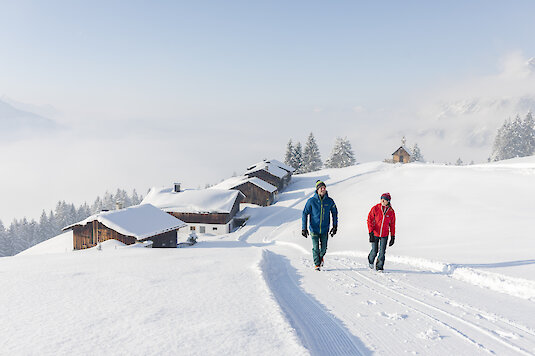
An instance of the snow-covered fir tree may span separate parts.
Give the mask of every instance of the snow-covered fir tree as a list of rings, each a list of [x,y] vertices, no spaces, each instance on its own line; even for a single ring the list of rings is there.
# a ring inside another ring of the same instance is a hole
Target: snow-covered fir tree
[[[533,117],[531,112],[528,112],[522,124],[523,126],[523,140],[525,144],[525,152],[527,156],[535,154],[535,121]]]
[[[294,146],[293,164],[289,166],[293,167],[296,171],[295,170],[295,174],[304,173],[303,168],[303,153],[302,146],[300,142],[299,142]]]
[[[291,139],[290,139],[287,144],[286,149],[284,163],[289,166],[293,167],[294,159],[294,147]]]
[[[506,120],[502,126],[498,130],[494,142],[490,161],[496,161],[518,157],[522,157],[529,156],[535,153],[535,124],[531,112],[529,112],[523,121],[518,114],[514,121]]]
[[[329,168],[341,168],[351,166],[355,164],[356,160],[352,149],[351,144],[347,138],[337,137],[331,155],[327,161],[326,160],[325,166]]]
[[[412,151],[411,162],[425,162],[424,158],[419,147],[417,143],[415,143],[411,150]]]
[[[12,250],[9,247],[8,243],[7,232],[1,220],[0,221],[0,256],[8,256],[12,254]]]
[[[458,159],[455,164],[457,166],[461,166],[463,165],[463,161],[460,159],[462,158],[458,158]]]
[[[309,136],[303,152],[303,165],[302,169],[303,173],[316,171],[322,168],[323,164],[319,150],[312,131]]]

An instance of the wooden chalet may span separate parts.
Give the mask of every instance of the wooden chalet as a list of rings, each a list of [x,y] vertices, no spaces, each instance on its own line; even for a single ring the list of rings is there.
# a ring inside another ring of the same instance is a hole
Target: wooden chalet
[[[272,163],[276,160],[270,160],[272,161],[265,160],[248,167],[244,175],[250,178],[255,177],[260,179],[276,187],[280,193],[290,182],[293,171],[295,171],[292,167],[286,166],[291,170],[282,169],[278,164]],[[282,165],[284,165],[277,161],[275,161]]]
[[[225,189],[238,190],[243,193],[245,197],[242,203],[249,203],[264,206],[270,205],[276,200],[278,193],[277,187],[256,177],[251,178],[244,176],[230,178],[210,188],[211,189]]]
[[[127,245],[131,245],[137,242],[152,241],[152,247],[161,247],[176,248],[177,244],[177,230],[187,225],[184,222],[176,218],[149,204],[144,204],[122,209],[111,211],[106,211],[93,215],[82,221],[63,228],[63,230],[73,229],[73,249],[79,250],[93,247],[102,242],[112,239],[117,240]]]
[[[144,199],[142,203],[150,203],[186,223],[190,227],[188,232],[193,231],[200,233],[223,234],[231,232],[237,225],[234,219],[239,210],[239,204],[245,197],[240,191],[236,190],[211,189],[193,190],[187,190],[181,191],[180,186],[175,184],[175,189],[171,188],[152,188]]]

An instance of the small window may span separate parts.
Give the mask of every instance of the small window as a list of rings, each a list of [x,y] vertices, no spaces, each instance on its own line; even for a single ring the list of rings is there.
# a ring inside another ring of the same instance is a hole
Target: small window
[[[219,229],[217,227],[213,227],[213,231],[217,231]]]
[[[200,226],[199,232],[201,233],[205,233],[205,226]]]
[[[195,231],[196,229],[196,227],[194,226],[190,226],[190,231]]]

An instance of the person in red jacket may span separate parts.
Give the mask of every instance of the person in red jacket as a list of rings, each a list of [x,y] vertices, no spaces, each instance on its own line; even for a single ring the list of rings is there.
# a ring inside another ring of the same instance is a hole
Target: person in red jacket
[[[388,246],[392,246],[395,241],[395,224],[396,220],[395,213],[390,203],[391,199],[391,195],[388,192],[381,195],[380,203],[372,207],[368,216],[369,241],[371,244],[371,250],[368,257],[369,267],[373,269],[375,259],[379,251],[379,255],[375,267],[377,271],[382,271],[384,267],[386,246],[389,233],[391,237]]]

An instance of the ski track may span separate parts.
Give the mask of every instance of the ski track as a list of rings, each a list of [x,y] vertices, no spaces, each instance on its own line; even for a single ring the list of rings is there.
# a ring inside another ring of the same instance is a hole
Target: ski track
[[[356,281],[370,289],[374,292],[420,314],[447,328],[459,337],[480,349],[491,354],[495,354],[492,348],[485,347],[482,343],[496,342],[507,348],[511,351],[524,355],[532,355],[532,353],[517,345],[511,343],[509,340],[513,339],[510,335],[518,335],[514,332],[501,330],[499,333],[492,330],[497,327],[495,321],[489,321],[490,325],[492,329],[479,325],[475,322],[467,320],[444,309],[433,305],[418,298],[407,294],[402,293],[395,288],[389,286],[382,282],[388,279],[387,274],[379,274],[373,278],[360,271],[355,270],[354,266],[349,265],[342,262],[338,259],[334,259],[335,263],[352,271],[350,274],[341,270],[337,271],[350,279]],[[504,329],[503,324],[507,325],[523,332],[533,337],[532,329],[516,323],[510,323],[504,318],[499,318],[502,323],[502,329]],[[467,335],[473,333],[463,329],[455,323],[460,323],[477,332],[485,338],[485,342],[481,343],[479,336],[477,339]],[[454,306],[466,310],[471,307],[449,300],[449,303]],[[426,292],[422,289],[402,282],[403,285],[419,292]],[[437,318],[433,313],[438,313],[442,315],[442,319]],[[363,264],[359,264],[359,269],[368,268]],[[371,287],[369,282],[375,287],[379,287],[379,289]],[[396,280],[396,284],[400,284],[400,280]],[[491,314],[484,311],[486,316]],[[479,311],[479,316],[484,312]],[[369,283],[362,283],[363,280]],[[377,281],[377,279],[382,279],[382,281]]]
[[[290,271],[290,264],[285,257],[265,249],[263,253],[262,271],[267,284],[288,320],[297,333],[304,347],[308,349],[312,355],[366,355],[370,353],[361,342],[346,329],[341,322],[332,315],[311,296],[307,294],[300,288],[296,271]]]

